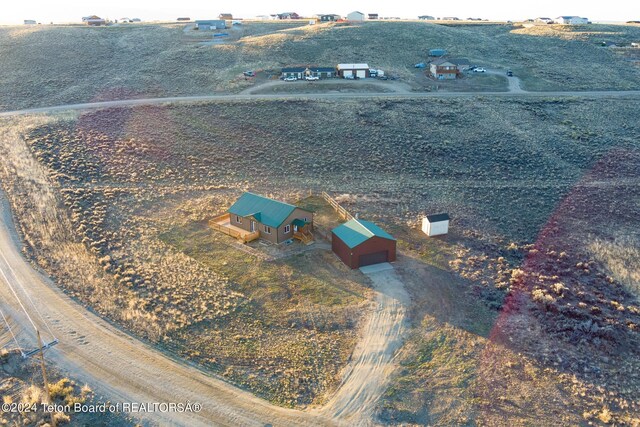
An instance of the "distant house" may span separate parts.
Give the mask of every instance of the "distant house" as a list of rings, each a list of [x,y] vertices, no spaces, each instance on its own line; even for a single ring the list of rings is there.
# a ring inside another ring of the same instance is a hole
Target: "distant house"
[[[245,192],[228,210],[230,225],[251,233],[258,232],[259,237],[273,243],[281,243],[296,237],[296,233],[309,235],[313,227],[313,212],[296,206],[249,192]]]
[[[456,17],[443,17],[442,20],[453,21],[459,21],[460,19]]]
[[[177,18],[177,21],[181,22],[190,21],[191,21],[191,18],[187,17],[181,17]]]
[[[447,52],[445,49],[441,49],[438,48],[434,49],[430,49],[429,52],[429,56],[432,57],[441,57],[447,54]]]
[[[347,20],[350,21],[364,21],[364,17],[365,17],[364,13],[357,11],[356,11],[349,13],[347,16]]]
[[[229,13],[222,13],[217,17],[221,20],[233,20],[233,15]]]
[[[87,25],[92,26],[97,26],[106,25],[106,20],[94,15],[90,16],[84,17],[82,19]]]
[[[423,15],[418,17],[419,20],[434,20],[437,19],[433,16],[425,15]]]
[[[470,61],[466,58],[449,58],[448,61],[456,65],[458,72],[461,72],[470,67]]]
[[[311,66],[307,67],[294,67],[282,68],[281,73],[282,78],[291,77],[295,77],[298,79],[302,79],[307,76],[311,76],[321,78],[331,78],[336,76],[336,69],[333,67],[324,67]]]
[[[286,13],[281,13],[277,15],[278,19],[284,20],[287,19],[300,19],[300,17],[297,13],[293,12],[284,12]]]
[[[587,24],[589,23],[588,18],[585,18],[577,16],[561,16],[557,18],[556,17],[555,22],[560,24],[575,25]]]
[[[282,78],[293,77],[298,78],[296,79],[301,79],[303,78],[305,73],[306,67],[285,67],[287,68],[282,68],[281,73]]]
[[[535,18],[533,21],[537,23],[552,24],[554,23],[553,19],[546,17],[537,17],[539,18]]]
[[[316,15],[316,16],[320,21],[321,22],[334,22],[340,20],[341,16],[334,13],[325,13],[323,14]]]
[[[38,23],[34,20],[24,20],[24,25],[34,25]]]
[[[197,20],[195,21],[196,25],[196,29],[201,30],[205,30],[226,29],[226,22],[223,20]]]
[[[139,18],[133,18],[132,17],[131,22],[136,23],[141,22],[141,19]]]
[[[369,71],[370,67],[365,63],[358,64],[338,64],[336,68],[339,76],[343,78],[364,78],[369,77]]]
[[[428,215],[422,219],[422,230],[426,235],[430,236],[443,235],[448,233],[448,230],[450,218],[447,213],[441,213],[443,214]]]
[[[368,19],[371,20],[377,20],[379,17],[380,16],[376,13],[369,13],[368,15]]]
[[[356,219],[351,220],[337,227],[332,230],[332,250],[346,265],[352,269],[374,264],[386,262],[392,262],[396,260],[396,241],[392,236],[372,222]]]
[[[439,58],[430,62],[430,73],[433,78],[440,80],[454,79],[459,75],[459,71],[456,64],[444,58]]]
[[[332,67],[309,67],[308,70],[311,76],[322,78],[332,78],[336,76],[336,68]]]

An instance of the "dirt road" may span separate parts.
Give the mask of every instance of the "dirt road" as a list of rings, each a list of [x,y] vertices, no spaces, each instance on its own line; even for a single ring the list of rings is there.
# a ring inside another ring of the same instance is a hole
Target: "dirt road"
[[[392,266],[384,270],[384,264],[379,267],[375,265],[367,274],[372,281],[376,292],[374,307],[363,329],[362,338],[358,344],[346,369],[341,386],[336,394],[320,412],[335,419],[346,421],[349,425],[358,426],[371,424],[375,404],[387,387],[390,377],[396,366],[393,362],[394,354],[401,346],[406,328],[405,319],[406,309],[409,304],[409,297]]]
[[[486,70],[487,74],[497,75],[503,77],[507,79],[509,93],[514,94],[527,94],[531,93],[522,89],[520,80],[517,76],[511,75],[513,76],[507,76],[507,70]]]
[[[208,426],[263,426],[267,424],[286,426],[313,426],[338,424],[319,414],[290,410],[271,405],[267,402],[207,374],[196,368],[173,360],[146,344],[126,334],[82,307],[66,295],[46,277],[34,270],[18,250],[19,242],[13,227],[6,199],[0,194],[0,268],[21,299],[26,300],[21,284],[29,294],[56,336],[60,339],[60,343],[47,353],[48,359],[79,382],[85,382],[91,385],[98,396],[104,396],[112,402],[183,402],[202,403],[202,410],[198,413],[155,413],[142,415],[143,421],[163,425]],[[0,274],[0,310],[10,317],[21,344],[28,348],[36,348],[35,331]],[[34,311],[29,310],[32,318],[48,340],[47,329]]]
[[[302,80],[291,82],[286,82],[282,80],[273,80],[265,83],[250,87],[239,93],[242,95],[253,94],[259,91],[263,91],[275,88],[282,87],[291,91],[289,94],[296,93],[297,88],[310,89],[314,89],[307,92],[314,92],[321,88],[331,87],[333,92],[324,92],[335,94],[341,87],[348,91],[357,91],[359,86],[368,87],[376,87],[386,91],[383,93],[411,93],[410,86],[404,83],[397,81],[381,81],[373,79],[369,79],[362,81],[357,81],[342,79],[332,79],[326,80],[322,80],[309,82]],[[366,90],[360,93],[366,93]]]
[[[133,99],[74,104],[35,108],[13,111],[0,112],[0,117],[9,117],[21,115],[62,112],[115,107],[125,107],[179,103],[248,101],[253,100],[282,100],[286,99],[305,100],[378,99],[417,99],[440,98],[505,97],[570,97],[593,98],[612,98],[635,97],[640,96],[640,89],[631,91],[565,91],[531,92],[445,92],[379,93],[341,93],[265,94],[210,95],[155,98]]]

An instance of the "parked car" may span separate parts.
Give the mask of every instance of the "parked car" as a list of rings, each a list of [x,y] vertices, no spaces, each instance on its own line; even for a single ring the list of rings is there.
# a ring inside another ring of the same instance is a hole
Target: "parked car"
[[[479,73],[483,73],[487,71],[485,69],[481,67],[476,67],[478,68],[474,68],[473,71]]]
[[[388,80],[388,77],[384,75],[379,75],[377,78],[381,80]]]
[[[355,80],[356,77],[353,75],[344,75],[344,79],[348,79]]]
[[[319,80],[319,77],[315,76],[305,76],[305,80],[310,81],[314,81]]]
[[[513,75],[513,74],[512,70],[507,70],[507,72],[506,73],[508,77],[512,77]]]
[[[286,77],[282,80],[287,81],[297,81],[297,78],[294,76],[288,76],[290,77]]]
[[[477,68],[479,67],[477,66],[469,66],[469,67],[465,69],[468,71],[473,71]]]
[[[426,68],[426,64],[424,63],[418,63],[417,65],[416,63],[414,67],[417,68]]]
[[[244,76],[249,77],[255,77],[256,75],[255,71],[249,70],[251,71],[244,71],[243,74]]]

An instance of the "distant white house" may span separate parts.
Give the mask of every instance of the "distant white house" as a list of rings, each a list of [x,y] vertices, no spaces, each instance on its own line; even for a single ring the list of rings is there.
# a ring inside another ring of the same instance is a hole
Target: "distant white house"
[[[370,68],[368,64],[362,63],[357,64],[338,64],[336,68],[337,68],[339,77],[350,79],[357,78],[364,78],[369,77],[370,73]]]
[[[578,17],[580,16],[560,16],[555,19],[555,22],[560,24],[575,25],[587,24],[589,23],[588,18]]]
[[[426,235],[431,236],[443,235],[448,233],[448,229],[450,217],[446,212],[441,214],[428,215],[422,219],[422,230]]]
[[[534,22],[539,23],[550,24],[554,23],[553,19],[546,17],[537,17],[539,18],[535,18]]]
[[[364,13],[357,11],[356,11],[349,13],[347,16],[347,20],[350,21],[363,21],[365,20],[365,16]]]
[[[34,20],[24,20],[24,25],[34,25],[38,23]]]

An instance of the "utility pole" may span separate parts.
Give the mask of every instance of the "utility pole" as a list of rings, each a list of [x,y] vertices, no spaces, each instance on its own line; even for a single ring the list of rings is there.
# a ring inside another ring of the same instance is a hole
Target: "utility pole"
[[[37,334],[38,344],[40,349],[41,361],[41,367],[44,385],[46,404],[52,404],[49,390],[49,385],[47,377],[45,364],[44,353],[44,347],[39,330],[36,330]],[[55,411],[51,411],[51,426],[56,427]]]

